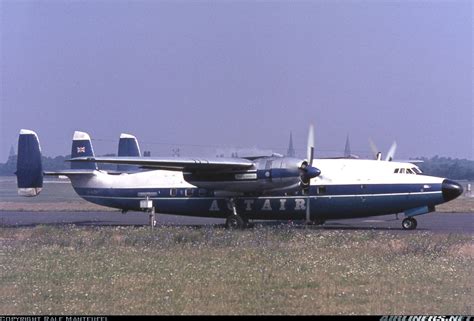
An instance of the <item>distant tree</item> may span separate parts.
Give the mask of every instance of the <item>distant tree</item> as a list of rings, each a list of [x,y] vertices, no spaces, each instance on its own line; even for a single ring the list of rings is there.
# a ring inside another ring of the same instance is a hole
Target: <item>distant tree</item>
[[[444,177],[461,180],[474,180],[474,161],[463,159],[455,159],[443,157],[436,155],[430,159],[426,158],[418,158],[424,162],[419,164],[420,169],[426,174],[428,175]]]

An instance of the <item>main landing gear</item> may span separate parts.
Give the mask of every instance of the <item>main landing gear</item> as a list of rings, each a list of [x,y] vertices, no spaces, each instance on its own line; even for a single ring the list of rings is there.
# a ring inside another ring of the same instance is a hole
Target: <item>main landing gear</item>
[[[247,227],[249,227],[249,223],[247,218],[239,215],[236,208],[235,202],[233,198],[229,198],[231,199],[228,199],[228,204],[229,206],[232,210],[232,214],[227,217],[225,227],[228,229],[244,229]]]
[[[403,229],[408,230],[412,230],[416,229],[417,225],[417,222],[415,218],[411,217],[407,217],[402,221],[402,225]]]
[[[225,227],[228,229],[244,229],[246,226],[247,225],[242,217],[238,215],[231,215],[227,217]]]
[[[316,219],[307,222],[306,224],[309,225],[314,225],[319,226],[325,224],[326,220],[322,218],[314,218]]]

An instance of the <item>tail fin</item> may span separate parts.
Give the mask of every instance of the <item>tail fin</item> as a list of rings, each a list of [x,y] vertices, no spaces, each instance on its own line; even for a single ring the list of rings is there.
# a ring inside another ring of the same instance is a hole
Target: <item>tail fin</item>
[[[129,134],[121,133],[120,137],[118,149],[118,157],[128,156],[135,157],[140,157],[140,150],[138,142],[135,136]],[[117,165],[117,171],[127,171],[136,170],[136,166],[124,165]]]
[[[82,157],[94,157],[94,153],[90,137],[86,132],[75,131],[73,138],[71,154],[71,158]],[[71,169],[88,169],[97,170],[98,168],[96,162],[71,162]]]
[[[118,156],[123,156],[140,157],[140,150],[138,142],[135,136],[128,134],[122,133],[120,136],[118,151]]]
[[[41,155],[41,150],[38,137],[34,131],[22,129],[19,135],[18,146],[17,169],[16,173],[17,177],[18,194],[22,196],[35,196],[39,194],[43,186],[43,173]]]

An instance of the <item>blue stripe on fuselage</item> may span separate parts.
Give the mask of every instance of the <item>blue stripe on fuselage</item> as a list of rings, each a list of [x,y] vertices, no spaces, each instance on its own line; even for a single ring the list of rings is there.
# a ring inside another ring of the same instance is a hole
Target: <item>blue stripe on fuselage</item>
[[[356,185],[329,185],[311,186],[309,194],[313,196],[332,196],[355,195],[391,194],[404,193],[415,193],[422,192],[441,191],[441,184],[430,184],[428,189],[425,184],[358,184]],[[75,189],[80,196],[85,196],[89,195],[96,196],[123,197],[129,198],[132,197],[138,197],[142,199],[145,194],[158,198],[171,196],[171,190],[176,190],[176,197],[190,196],[193,197],[214,197],[214,191],[197,188],[76,188]],[[302,196],[307,197],[300,191],[290,193],[274,192],[261,195],[261,197],[270,196]]]
[[[443,202],[441,191],[441,184],[431,184],[429,188],[422,184],[365,184],[363,185],[326,185],[324,189],[319,186],[311,186],[310,190],[311,208],[311,214],[315,217],[338,218],[379,215],[401,212],[407,209],[420,206],[435,205]],[[211,191],[195,188],[126,188],[122,189],[94,188],[75,188],[76,192],[85,199],[91,202],[106,206],[131,210],[139,210],[139,202],[148,195],[153,201],[158,212],[164,213],[196,216],[225,217],[231,213],[226,197],[218,197]],[[288,195],[281,193],[272,193],[265,195],[239,197],[236,201],[238,212],[254,219],[304,219],[308,196],[299,191]]]

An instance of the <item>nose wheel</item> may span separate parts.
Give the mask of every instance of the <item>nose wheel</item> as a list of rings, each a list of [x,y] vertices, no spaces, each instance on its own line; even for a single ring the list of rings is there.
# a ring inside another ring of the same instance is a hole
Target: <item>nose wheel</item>
[[[406,218],[402,221],[402,225],[403,229],[408,230],[412,230],[416,229],[417,225],[417,220],[411,217],[407,217],[409,218]]]

